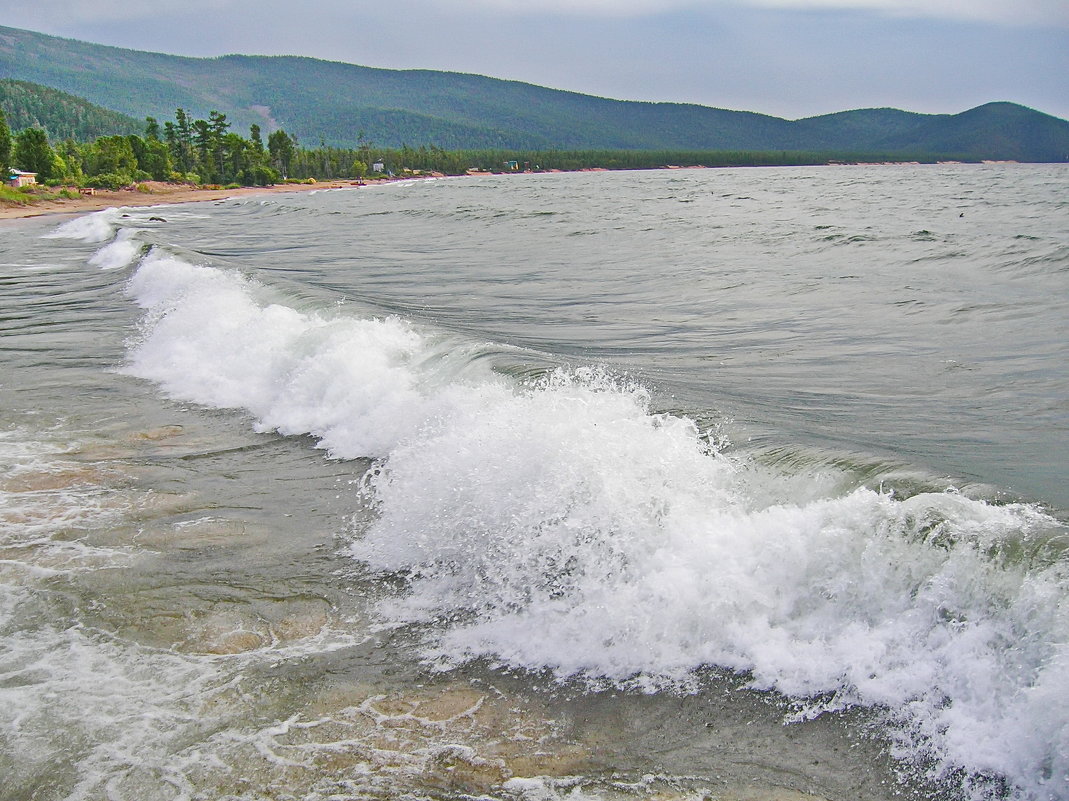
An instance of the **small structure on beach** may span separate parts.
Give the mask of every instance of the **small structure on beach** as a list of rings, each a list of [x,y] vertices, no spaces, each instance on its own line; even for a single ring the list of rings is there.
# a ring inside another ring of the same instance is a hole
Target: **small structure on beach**
[[[37,184],[37,173],[31,172],[26,172],[15,169],[11,169],[7,181],[9,186],[16,188],[33,185]]]

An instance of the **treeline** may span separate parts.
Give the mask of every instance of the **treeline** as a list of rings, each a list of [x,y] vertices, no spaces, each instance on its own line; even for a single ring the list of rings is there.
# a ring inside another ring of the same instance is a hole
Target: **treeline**
[[[324,147],[297,150],[292,161],[292,176],[296,178],[339,179],[363,176],[352,169],[354,163],[358,166],[381,164],[386,174],[433,173],[459,175],[473,170],[498,173],[524,171],[575,171],[587,169],[630,170],[670,167],[806,166],[842,163],[908,161],[933,162],[937,160],[970,160],[961,155],[946,155],[889,153],[826,151],[628,150],[542,150],[474,149],[447,150],[433,146],[390,148],[376,148],[366,144],[358,149]]]
[[[93,142],[79,143],[69,138],[53,146],[44,130],[32,126],[12,135],[0,111],[0,168],[14,167],[37,174],[41,182],[113,189],[149,180],[220,186],[263,186],[290,180],[362,179],[371,173],[397,176],[432,173],[458,175],[473,171],[496,172],[650,169],[669,166],[690,167],[821,165],[835,162],[933,160],[931,155],[912,157],[901,154],[855,154],[836,152],[781,151],[627,150],[512,150],[504,149],[448,150],[434,146],[390,148],[376,147],[359,132],[357,148],[300,147],[296,139],[282,130],[272,131],[264,142],[260,127],[252,124],[248,138],[231,131],[226,115],[212,110],[207,119],[196,119],[179,107],[173,120],[161,125],[155,118],[147,118],[143,134],[100,136]]]
[[[829,160],[829,154],[800,152],[632,150],[518,150],[496,149],[448,151],[433,147],[416,149],[404,147],[382,152],[382,159],[387,169],[441,172],[447,174],[459,174],[472,169],[493,172],[602,169],[614,170],[649,169],[670,166],[764,166],[826,164]]]
[[[271,133],[265,146],[258,126],[252,125],[248,139],[232,132],[224,114],[212,111],[208,120],[194,119],[182,109],[177,109],[174,122],[166,121],[162,127],[155,118],[146,118],[144,134],[101,136],[91,142],[79,143],[70,138],[53,145],[45,131],[37,127],[26,128],[13,135],[0,111],[0,169],[16,168],[37,173],[39,182],[114,189],[150,180],[205,185],[269,185],[284,180],[296,150],[295,143],[283,130]]]

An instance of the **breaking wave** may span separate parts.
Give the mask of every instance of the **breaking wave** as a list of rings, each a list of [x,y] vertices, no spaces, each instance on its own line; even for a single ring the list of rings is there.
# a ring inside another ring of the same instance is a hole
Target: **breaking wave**
[[[156,382],[170,397],[249,413],[258,429],[313,437],[333,458],[377,460],[359,490],[376,513],[347,548],[353,558],[384,574],[404,577],[405,590],[377,609],[385,624],[422,626],[427,661],[444,670],[475,660],[593,682],[660,690],[695,689],[697,671],[709,665],[746,673],[755,688],[774,690],[794,700],[799,718],[855,706],[871,707],[886,721],[897,757],[939,780],[959,775],[973,798],[996,794],[1003,776],[1020,799],[1065,798],[1069,763],[1069,580],[1057,522],[1030,504],[997,505],[950,492],[919,492],[907,498],[861,486],[828,494],[735,452],[723,452],[691,418],[653,412],[647,390],[596,368],[560,369],[537,380],[521,381],[492,372],[478,356],[488,347],[424,329],[396,317],[366,319],[339,308],[312,313],[297,310],[271,289],[233,271],[197,265],[156,247],[141,260],[127,288],[146,316],[130,346],[125,372]],[[110,266],[126,256],[119,239],[100,260]]]

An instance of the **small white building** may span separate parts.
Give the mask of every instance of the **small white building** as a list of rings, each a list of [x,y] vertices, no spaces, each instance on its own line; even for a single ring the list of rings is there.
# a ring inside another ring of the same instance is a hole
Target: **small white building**
[[[372,171],[380,173],[384,172],[385,167],[384,163],[380,161],[375,161],[371,166]]]
[[[10,187],[17,188],[37,184],[37,174],[32,172],[26,172],[15,169],[11,169],[7,182]]]

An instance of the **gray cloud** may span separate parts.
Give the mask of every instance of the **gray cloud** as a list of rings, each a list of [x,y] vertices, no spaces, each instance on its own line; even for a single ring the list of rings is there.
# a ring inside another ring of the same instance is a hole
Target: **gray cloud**
[[[432,0],[440,10],[474,8],[519,15],[550,14],[568,16],[637,17],[685,11],[713,11],[736,7],[774,8],[807,11],[846,10],[875,12],[896,17],[949,19],[1004,23],[1015,25],[1051,25],[1069,27],[1069,4],[1064,0],[988,0],[533,0],[469,0],[459,3],[454,0]]]
[[[155,0],[153,4],[100,0],[44,0],[15,6],[11,0],[0,0],[0,23],[110,45],[196,56],[239,53],[305,55],[385,68],[423,68],[470,72],[622,99],[683,102],[758,111],[791,118],[860,107],[891,106],[925,112],[957,112],[993,99],[1019,102],[1062,117],[1069,117],[1069,29],[1056,22],[1069,5],[1065,0],[1021,0],[1013,5],[1014,25],[993,19],[1009,4],[1000,0],[729,0],[456,0],[393,0],[388,4],[354,4],[349,0],[323,0],[301,4],[280,0]]]

